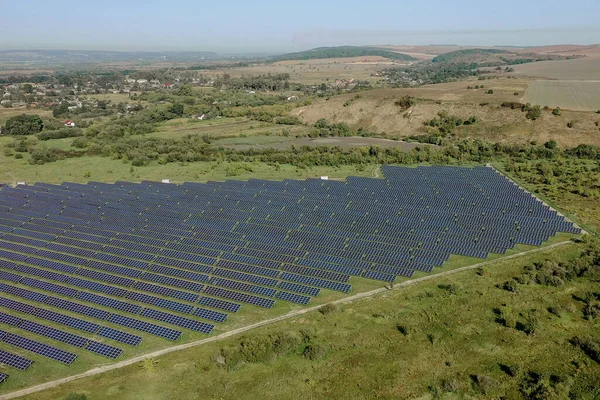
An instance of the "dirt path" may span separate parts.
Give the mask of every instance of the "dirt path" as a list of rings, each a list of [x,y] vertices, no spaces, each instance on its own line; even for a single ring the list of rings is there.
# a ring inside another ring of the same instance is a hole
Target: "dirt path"
[[[221,340],[249,331],[318,310],[322,305],[293,311],[284,315],[266,320],[227,332],[212,337],[164,349],[126,360],[110,365],[95,368],[82,373],[13,392],[0,396],[0,400],[12,399],[48,389],[79,379],[103,373],[108,371],[125,367],[142,361],[146,359],[158,357],[162,355]],[[546,247],[535,249],[488,261],[410,280],[388,287],[381,288],[358,294],[329,303],[338,304],[348,303],[360,299],[374,296],[378,294],[397,289],[418,283],[461,272],[516,258],[535,253],[542,252],[561,246],[574,243],[570,241],[564,241]]]

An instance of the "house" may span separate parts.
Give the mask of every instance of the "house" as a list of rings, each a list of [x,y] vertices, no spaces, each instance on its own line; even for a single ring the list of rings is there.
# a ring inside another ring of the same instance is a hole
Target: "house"
[[[148,82],[148,80],[144,79],[138,79],[137,82],[139,84],[147,84]]]
[[[296,96],[291,96],[286,99],[289,101],[294,101],[298,100],[298,97]]]
[[[172,88],[174,85],[171,83],[165,83],[164,86],[166,88]]]
[[[76,126],[75,122],[74,122],[70,120],[67,120],[64,122],[64,126],[67,127],[74,127]]]
[[[205,120],[207,118],[205,114],[198,114],[193,117],[195,119],[201,120]]]

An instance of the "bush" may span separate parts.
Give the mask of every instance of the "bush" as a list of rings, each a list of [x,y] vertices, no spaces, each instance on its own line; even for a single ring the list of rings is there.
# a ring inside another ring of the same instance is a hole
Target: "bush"
[[[23,154],[19,153],[16,153],[14,157],[16,158],[14,159],[21,159],[23,158]]]
[[[500,285],[498,285],[498,287],[503,289],[504,290],[515,293],[518,292],[518,288],[517,283],[515,280],[509,280]]]
[[[315,360],[320,359],[326,356],[327,352],[327,350],[322,345],[318,344],[310,344],[305,347],[303,354],[304,358],[308,359],[312,361]]]
[[[518,92],[514,92],[514,96],[518,96],[521,94]]]
[[[557,148],[557,142],[555,140],[551,140],[545,143],[544,142],[544,147],[548,149],[553,150]]]
[[[486,395],[490,392],[493,387],[495,383],[494,379],[493,379],[488,376],[482,375],[472,375],[471,378],[476,389]]]
[[[42,131],[44,126],[42,119],[37,115],[31,115],[24,114],[15,116],[8,119],[5,124],[3,131],[6,134],[16,136],[31,135],[36,134]]]
[[[78,137],[72,142],[72,146],[76,148],[82,149],[87,147],[89,144],[89,140],[85,137]]]
[[[407,326],[398,324],[397,326],[396,324],[396,328],[402,335],[407,336],[409,335],[410,331],[410,330]]]
[[[552,111],[552,115],[556,116],[560,116],[561,114],[561,109],[558,107],[556,108]]]
[[[65,397],[65,400],[87,400],[87,398],[84,394],[76,393],[71,393]]]
[[[438,287],[439,288],[443,290],[444,290],[450,294],[454,295],[454,294],[458,293],[459,289],[460,289],[458,285],[454,284],[439,284]]]
[[[526,118],[532,120],[536,120],[540,118],[542,113],[541,111],[541,107],[538,105],[532,107],[528,106],[525,107],[526,111]]]
[[[573,128],[575,124],[575,122],[574,121],[570,121],[567,123],[567,127],[569,128]]]
[[[593,360],[598,363],[600,363],[600,342],[590,339],[581,339],[575,335],[570,341],[570,343],[579,348],[587,355]]]
[[[478,120],[479,119],[475,116],[470,116],[468,119],[463,122],[463,125],[470,125],[475,124]]]
[[[318,311],[323,315],[327,315],[337,311],[337,306],[334,304],[330,304],[332,303],[324,305],[321,307],[320,307]]]
[[[395,105],[400,107],[403,111],[417,104],[418,100],[413,96],[408,95],[404,96],[395,102]]]
[[[494,91],[491,89],[490,89],[485,93],[490,94],[494,94]]]
[[[78,137],[83,136],[83,131],[79,128],[63,128],[58,130],[44,131],[37,135],[38,139],[43,141],[53,139],[57,139],[73,137]]]

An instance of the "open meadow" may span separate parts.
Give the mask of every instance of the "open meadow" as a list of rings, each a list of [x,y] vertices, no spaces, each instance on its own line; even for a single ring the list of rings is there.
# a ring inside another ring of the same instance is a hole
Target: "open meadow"
[[[569,81],[547,80],[536,80],[530,85],[525,93],[524,102],[528,102],[532,104],[539,104],[546,105],[553,108],[558,107],[565,109],[579,111],[595,111],[600,110],[600,80],[596,81]]]

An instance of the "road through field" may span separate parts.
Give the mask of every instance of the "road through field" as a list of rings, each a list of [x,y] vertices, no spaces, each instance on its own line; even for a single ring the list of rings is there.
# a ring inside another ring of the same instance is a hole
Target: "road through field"
[[[218,341],[268,325],[299,316],[307,313],[316,311],[324,305],[320,305],[308,308],[296,310],[284,315],[266,320],[204,339],[160,350],[110,365],[95,368],[79,374],[45,383],[0,396],[0,400],[6,400],[13,399],[55,387],[75,380],[100,374],[109,371],[125,367],[142,361],[146,359],[158,357],[170,353]],[[361,293],[329,303],[331,304],[342,304],[369,297],[418,283],[461,272],[532,254],[574,243],[570,241],[564,241],[552,245],[523,252],[500,258],[426,276],[410,280],[397,284]]]

